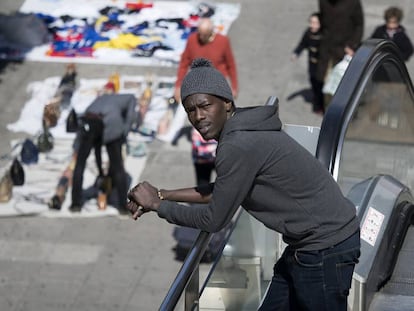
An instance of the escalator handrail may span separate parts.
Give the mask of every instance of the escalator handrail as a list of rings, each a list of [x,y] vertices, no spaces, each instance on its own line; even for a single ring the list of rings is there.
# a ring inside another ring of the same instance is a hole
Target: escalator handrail
[[[399,69],[405,82],[408,86],[408,91],[414,99],[414,91],[410,76],[397,46],[390,40],[369,39],[364,41],[353,57],[333,97],[322,123],[316,151],[316,157],[336,178],[335,167],[337,158],[340,154],[343,139],[350,120],[354,112],[357,108],[358,99],[359,100],[366,83],[376,68],[384,61],[392,61]]]

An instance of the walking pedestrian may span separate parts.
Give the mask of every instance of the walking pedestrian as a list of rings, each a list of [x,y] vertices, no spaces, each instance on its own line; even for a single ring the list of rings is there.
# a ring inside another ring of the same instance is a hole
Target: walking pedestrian
[[[323,82],[317,78],[317,68],[319,60],[319,48],[322,36],[321,26],[320,21],[320,14],[317,12],[313,12],[309,17],[309,26],[304,32],[299,42],[293,51],[291,58],[295,62],[305,48],[308,52],[308,71],[309,79],[312,89],[312,111],[319,114],[324,114],[324,108],[322,88],[323,88]]]

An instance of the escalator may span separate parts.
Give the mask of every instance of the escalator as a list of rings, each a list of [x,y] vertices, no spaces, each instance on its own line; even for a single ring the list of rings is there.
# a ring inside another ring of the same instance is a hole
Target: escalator
[[[412,82],[397,47],[392,42],[371,40],[364,43],[355,55],[332,101],[327,114],[322,123],[316,156],[330,171],[340,186],[343,193],[355,204],[361,223],[361,259],[355,270],[349,304],[351,310],[414,310],[414,279],[411,271],[414,255],[413,217],[414,205],[411,191],[414,187],[414,98]]]
[[[349,311],[414,310],[414,273],[411,268],[414,263],[414,201],[411,191],[414,185],[414,97],[412,82],[397,47],[391,42],[378,40],[367,40],[354,56],[330,104],[320,129],[304,126],[287,126],[283,129],[312,152],[334,176],[345,195],[355,204],[361,224],[361,258],[355,269],[349,301]],[[202,231],[160,307],[160,310],[257,310],[271,280],[273,264],[285,247],[280,235],[267,229],[241,209],[234,216],[234,226],[223,243],[222,251],[211,266],[200,266],[199,261],[211,235]]]

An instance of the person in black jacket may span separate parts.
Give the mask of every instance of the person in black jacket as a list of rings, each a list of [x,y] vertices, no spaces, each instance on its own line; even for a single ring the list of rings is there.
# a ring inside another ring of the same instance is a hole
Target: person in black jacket
[[[321,17],[321,24],[323,36],[320,47],[320,60],[318,64],[317,75],[318,79],[324,81],[329,70],[342,60],[346,54],[352,56],[360,45],[363,36],[364,24],[364,18],[361,0],[319,0],[319,10]]]
[[[308,70],[310,85],[311,83],[313,97],[312,102],[313,107],[313,112],[323,114],[324,112],[323,94],[322,91],[323,85],[323,81],[319,80],[316,75],[317,71],[317,67],[319,60],[319,48],[322,36],[320,20],[320,14],[316,12],[310,15],[309,20],[309,27],[305,30],[300,41],[293,51],[291,58],[294,62],[298,58],[304,49],[308,49]]]
[[[236,108],[231,89],[225,77],[206,59],[195,59],[181,86],[181,97],[188,119],[205,140],[214,139],[218,141],[215,165],[217,174],[214,183],[203,186],[169,190],[156,188],[147,181],[140,182],[128,192],[130,201],[127,206],[135,219],[150,211],[169,222],[210,232],[218,232],[229,223],[240,206],[265,226],[282,234],[284,240],[288,245],[274,267],[274,273],[270,287],[259,310],[345,310],[354,268],[360,254],[360,227],[355,206],[344,195],[328,170],[309,152],[283,130],[277,106],[264,106]],[[206,203],[196,207],[179,202]]]
[[[401,24],[403,17],[403,12],[400,8],[396,7],[390,7],[384,11],[384,16],[385,24],[377,26],[371,36],[371,38],[392,40],[398,47],[401,53],[401,55],[404,61],[408,61],[413,53],[413,46],[411,41],[404,28]]]

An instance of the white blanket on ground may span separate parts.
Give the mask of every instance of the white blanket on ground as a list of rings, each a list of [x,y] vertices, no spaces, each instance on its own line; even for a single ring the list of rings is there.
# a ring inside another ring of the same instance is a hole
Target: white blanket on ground
[[[7,125],[8,130],[15,132],[24,132],[32,136],[38,135],[42,130],[42,118],[44,106],[50,102],[56,91],[60,81],[61,77],[51,77],[41,81],[35,81],[30,83],[27,88],[29,99],[24,106],[17,121]],[[180,104],[166,133],[158,133],[158,127],[161,120],[168,111],[168,98],[174,93],[173,84],[175,81],[175,77],[160,76],[152,76],[152,99],[144,120],[143,126],[148,129],[155,132],[158,138],[164,141],[170,141],[176,132],[182,125],[185,118],[185,114]],[[71,103],[69,107],[61,110],[61,114],[57,124],[50,131],[54,138],[69,138],[74,139],[75,133],[66,133],[66,119],[72,107],[80,116],[96,97],[108,80],[106,77],[92,79],[80,79],[79,84],[71,99]],[[133,94],[138,100],[146,87],[146,77],[142,76],[124,76],[120,75],[120,88],[119,93],[126,93]]]
[[[67,212],[70,202],[70,189],[68,189],[67,198],[64,203],[61,211],[53,211],[48,209],[47,202],[54,194],[59,178],[69,163],[72,153],[72,146],[75,134],[66,132],[66,119],[70,109],[74,108],[78,114],[82,114],[86,108],[96,97],[97,93],[109,79],[103,78],[94,79],[80,79],[79,84],[71,99],[71,105],[63,110],[56,126],[50,130],[54,138],[54,148],[48,153],[41,153],[37,164],[27,165],[23,164],[26,180],[23,186],[14,186],[12,200],[6,203],[0,203],[0,216],[31,215],[39,215],[51,217],[71,217],[75,214]],[[173,84],[176,77],[152,76],[152,99],[144,119],[143,127],[155,133],[154,137],[167,142],[171,141],[178,129],[183,125],[185,113],[179,104],[167,132],[158,135],[157,131],[160,121],[166,114],[171,112],[168,107],[168,99],[173,93]],[[35,81],[29,84],[27,88],[29,99],[25,104],[17,121],[8,125],[8,130],[27,133],[29,138],[35,139],[42,129],[41,122],[44,107],[54,95],[61,77],[51,77],[41,81]],[[132,178],[132,185],[138,181],[146,161],[146,143],[155,138],[131,131],[128,136],[128,145],[132,148],[138,148],[138,154],[126,156],[125,164],[127,172]],[[120,75],[120,93],[130,93],[139,98],[145,88],[148,77],[140,76],[124,76]],[[98,210],[94,199],[86,203],[84,208],[78,216],[92,217],[118,215],[117,210],[109,206],[105,211]],[[84,175],[84,190],[94,183],[97,174],[93,156],[90,155]],[[20,148],[15,148],[13,156],[19,156]],[[108,160],[105,152],[103,152],[104,162]]]
[[[71,213],[68,208],[71,202],[71,188],[68,189],[61,210],[50,210],[47,203],[54,194],[58,181],[71,159],[72,149],[72,139],[60,139],[56,141],[52,152],[39,154],[39,163],[27,165],[22,163],[25,174],[25,183],[21,186],[13,186],[13,190],[12,199],[8,202],[4,203],[0,203],[0,217],[34,215],[48,217],[91,217],[114,216],[119,215],[118,210],[112,206],[108,206],[106,210],[99,210],[97,204],[96,199],[92,199],[86,202],[82,209],[81,213]],[[146,163],[146,157],[135,157],[127,156],[125,160],[126,171],[130,174],[133,184],[137,183],[140,175]],[[84,174],[84,179],[83,188],[85,189],[93,185],[97,174],[96,166],[94,162],[94,157],[90,155]],[[103,159],[106,163],[107,158],[104,152]],[[21,150],[17,147],[16,151]],[[1,172],[4,173],[4,167]]]

